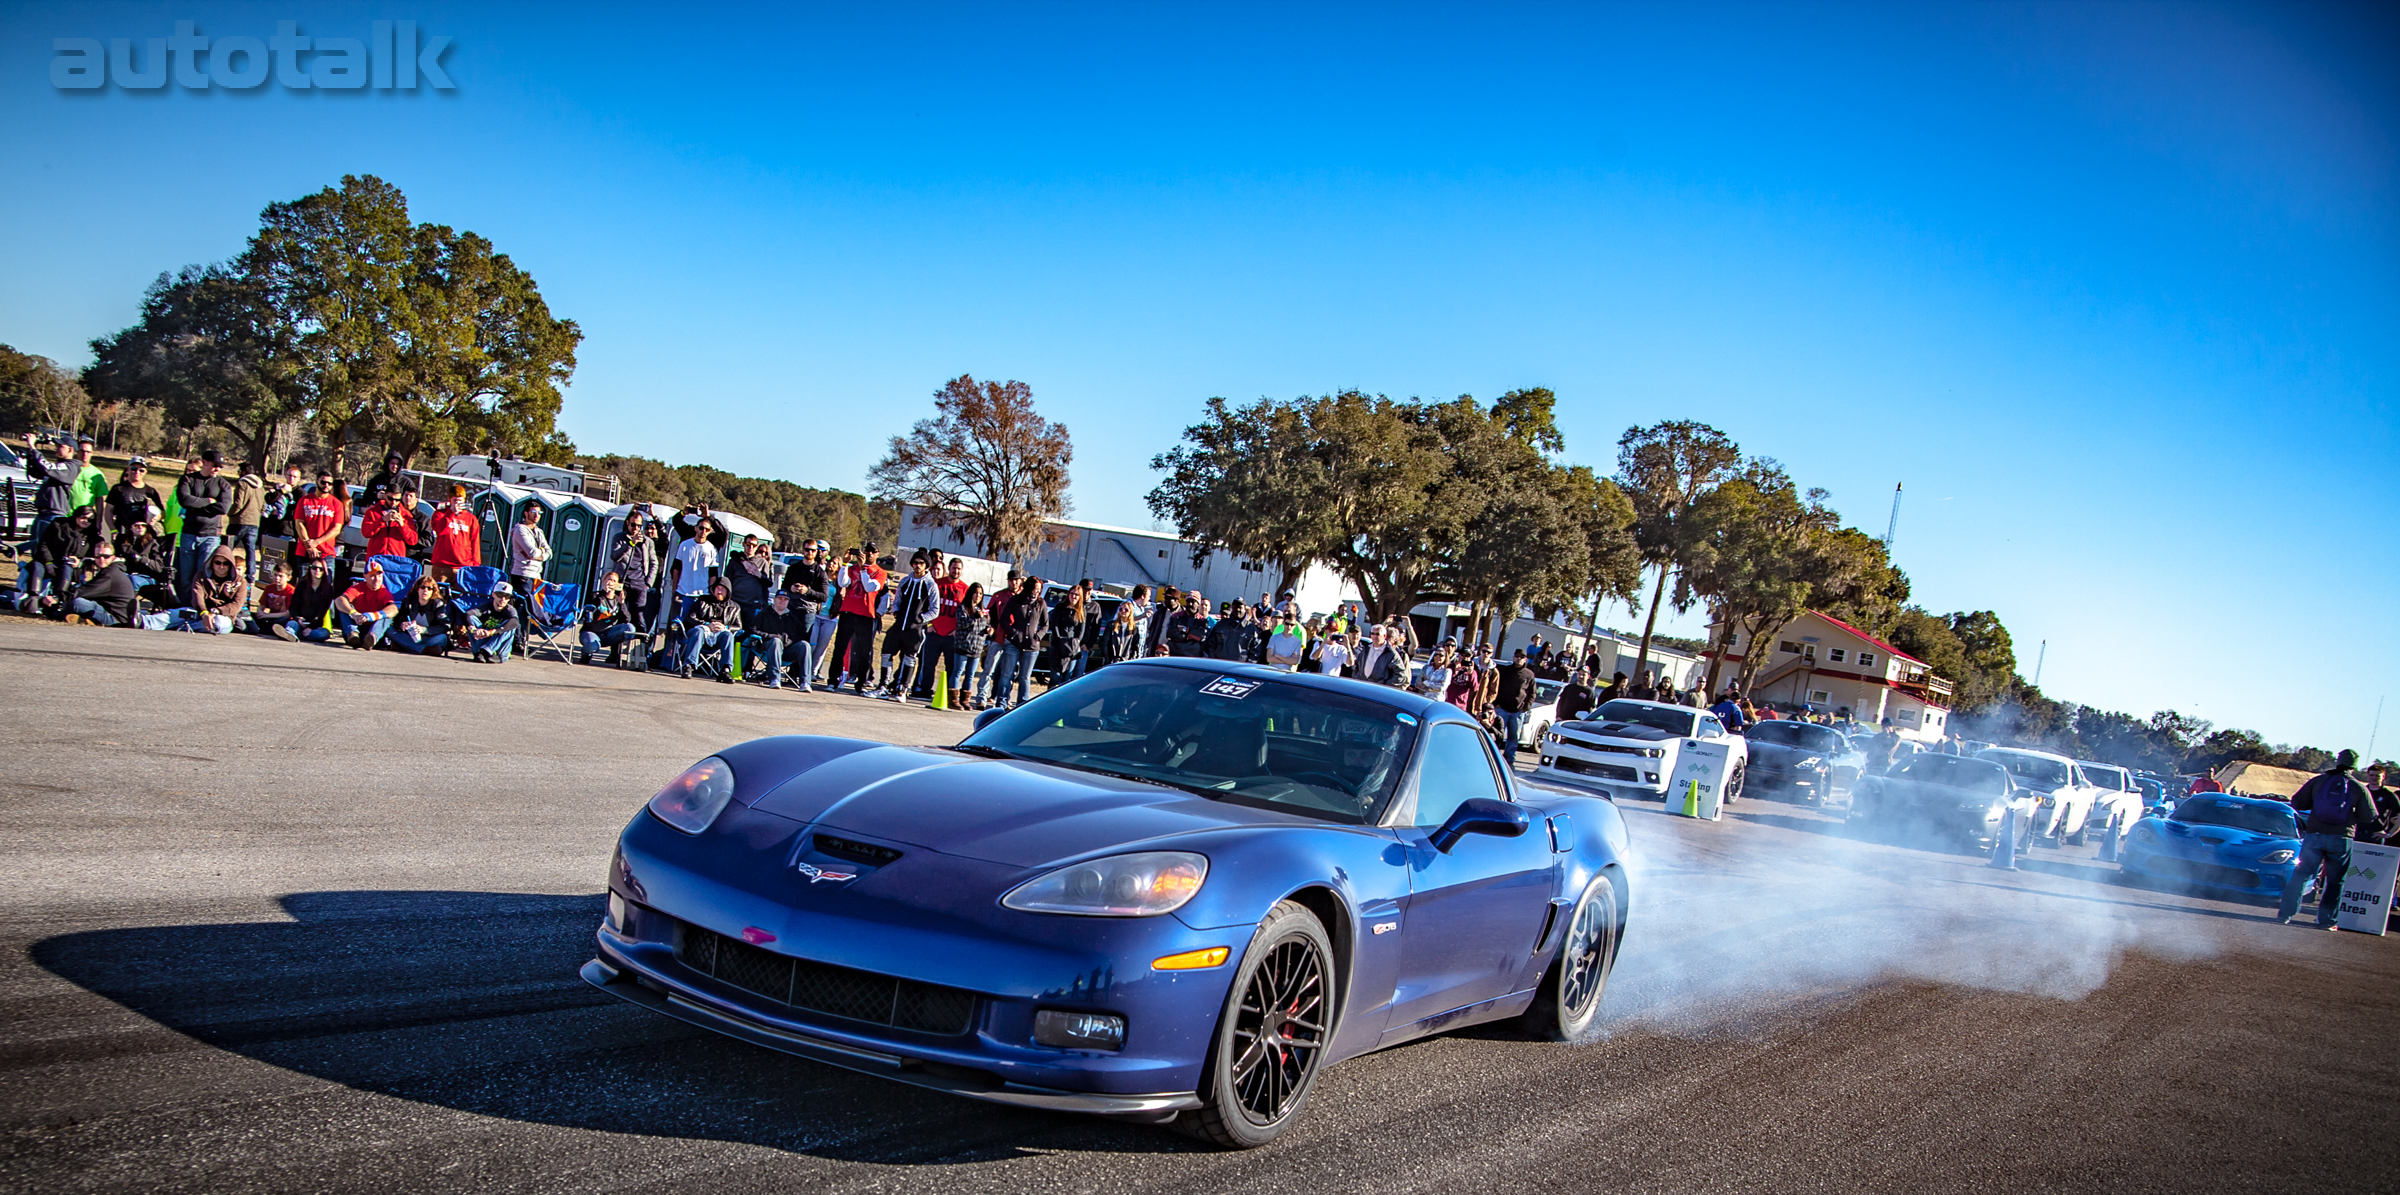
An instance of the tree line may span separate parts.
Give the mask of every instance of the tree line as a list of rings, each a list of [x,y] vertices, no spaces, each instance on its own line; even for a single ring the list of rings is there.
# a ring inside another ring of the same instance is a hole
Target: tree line
[[[347,176],[338,186],[265,208],[257,231],[236,259],[164,273],[146,290],[136,324],[92,342],[93,361],[79,381],[93,402],[153,407],[175,428],[218,430],[246,463],[264,470],[306,444],[319,448],[336,470],[390,451],[439,459],[463,451],[511,451],[559,460],[574,452],[555,426],[582,334],[573,321],[553,316],[532,277],[478,233],[412,221],[400,190],[373,176]]]
[[[739,476],[707,465],[673,466],[641,456],[604,455],[572,457],[574,467],[590,472],[617,475],[624,501],[652,502],[679,507],[701,503],[752,519],[773,532],[780,546],[821,538],[840,548],[871,541],[888,550],[897,544],[900,514],[897,503],[873,502],[856,492],[805,487],[783,480]]]

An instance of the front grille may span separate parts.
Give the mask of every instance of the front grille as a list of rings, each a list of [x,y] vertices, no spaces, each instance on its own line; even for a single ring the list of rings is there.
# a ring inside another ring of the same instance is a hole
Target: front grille
[[[2147,864],[2149,870],[2157,873],[2214,885],[2239,888],[2256,888],[2262,883],[2257,871],[2154,855]]]
[[[892,848],[841,838],[820,833],[812,835],[814,848],[824,854],[875,867],[884,866],[900,858],[903,852]]]
[[[1557,760],[1557,766],[1563,770],[1623,782],[1637,782],[1639,777],[1636,769],[1622,766],[1578,760],[1561,756]]]
[[[1587,751],[1641,756],[1646,754],[1647,749],[1605,743],[1584,739],[1563,731],[1557,731],[1562,741],[1568,744]]]
[[[694,925],[679,922],[675,954],[685,966],[730,985],[777,1002],[824,1015],[940,1035],[962,1035],[971,1028],[978,997],[971,992],[780,955]]]

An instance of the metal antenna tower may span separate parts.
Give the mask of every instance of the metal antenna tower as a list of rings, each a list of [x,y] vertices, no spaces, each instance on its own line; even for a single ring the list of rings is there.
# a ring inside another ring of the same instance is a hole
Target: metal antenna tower
[[[1883,539],[1883,545],[1886,549],[1888,559],[1896,533],[1897,519],[1901,503],[1903,483],[1896,483],[1894,498],[1886,535]]]
[[[2037,655],[2037,665],[2032,684],[2034,688],[2038,689],[2043,666],[2046,661],[2046,639],[2041,641],[2039,651]]]

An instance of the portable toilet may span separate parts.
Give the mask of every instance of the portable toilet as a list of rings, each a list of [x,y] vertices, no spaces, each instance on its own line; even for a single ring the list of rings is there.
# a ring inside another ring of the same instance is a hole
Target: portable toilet
[[[517,504],[528,497],[532,491],[508,485],[494,484],[472,498],[471,507],[478,519],[482,564],[505,570],[507,534],[516,521]]]
[[[723,549],[729,556],[746,552],[748,543],[753,540],[764,540],[772,550],[775,540],[774,534],[761,525],[745,517],[727,512],[712,511],[711,517],[723,525],[727,533],[727,542]]]
[[[523,512],[530,508],[537,512],[536,524],[548,539],[552,549],[551,561],[544,566],[543,580],[553,580],[551,570],[558,558],[558,534],[559,516],[566,496],[553,491],[526,487],[517,492],[521,495],[514,504],[514,516],[511,520],[512,525],[523,517]]]
[[[565,495],[554,514],[554,527],[550,533],[553,555],[546,572],[546,578],[556,583],[571,583],[588,587],[594,563],[605,555],[601,533],[607,510],[605,506],[582,495]]]
[[[674,507],[655,503],[624,503],[607,509],[600,517],[586,593],[598,593],[602,575],[609,569],[615,546],[620,539],[627,514],[636,509],[642,509],[653,525],[670,525],[677,512]],[[662,577],[657,583],[663,586],[665,582]]]

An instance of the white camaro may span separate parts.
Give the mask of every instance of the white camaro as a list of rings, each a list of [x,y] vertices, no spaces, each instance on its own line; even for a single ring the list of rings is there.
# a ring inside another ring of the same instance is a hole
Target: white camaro
[[[1732,804],[1740,795],[1748,759],[1747,742],[1739,736],[1729,734],[1715,714],[1685,706],[1619,698],[1603,704],[1588,720],[1556,722],[1538,743],[1541,760],[1537,772],[1547,779],[1647,799],[1664,799],[1681,751],[1692,743],[1722,744],[1727,751],[1722,801]]]

